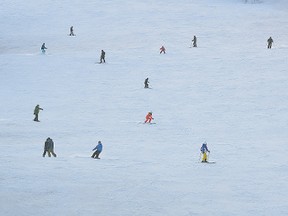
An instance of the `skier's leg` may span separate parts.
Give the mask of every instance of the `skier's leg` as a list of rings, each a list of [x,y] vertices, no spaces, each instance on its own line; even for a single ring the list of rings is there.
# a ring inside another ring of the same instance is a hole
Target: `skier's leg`
[[[57,156],[53,150],[51,152],[54,157],[58,157]]]
[[[203,153],[202,162],[207,162],[207,156],[206,152]]]
[[[96,158],[100,158],[99,157],[100,152],[98,151],[96,151]]]
[[[46,154],[46,150],[44,150],[43,155],[44,158]]]
[[[34,121],[38,121],[38,114],[34,114],[35,116]]]
[[[95,158],[96,154],[97,151],[95,151],[92,155],[92,156],[90,157]]]

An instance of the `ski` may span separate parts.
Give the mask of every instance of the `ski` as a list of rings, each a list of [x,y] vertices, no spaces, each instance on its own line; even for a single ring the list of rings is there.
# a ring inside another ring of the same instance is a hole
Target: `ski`
[[[202,162],[200,163],[207,164],[215,164],[217,162],[213,161],[210,161],[212,162]]]

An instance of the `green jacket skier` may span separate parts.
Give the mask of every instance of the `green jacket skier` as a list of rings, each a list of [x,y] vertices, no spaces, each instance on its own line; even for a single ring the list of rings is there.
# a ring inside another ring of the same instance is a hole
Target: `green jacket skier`
[[[37,105],[36,106],[34,110],[34,114],[35,116],[34,121],[40,122],[39,121],[38,117],[40,110],[44,110],[41,108],[40,108],[39,104]]]

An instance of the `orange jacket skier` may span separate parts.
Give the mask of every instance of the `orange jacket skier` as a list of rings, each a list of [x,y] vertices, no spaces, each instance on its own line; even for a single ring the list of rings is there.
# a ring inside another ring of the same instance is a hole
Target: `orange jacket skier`
[[[151,123],[151,122],[154,118],[152,116],[152,112],[149,112],[146,116],[145,124],[146,123],[148,122],[149,123]]]

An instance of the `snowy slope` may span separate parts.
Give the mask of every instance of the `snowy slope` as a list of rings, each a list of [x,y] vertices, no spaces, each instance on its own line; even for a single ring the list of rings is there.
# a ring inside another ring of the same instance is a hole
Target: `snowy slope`
[[[213,0],[196,1],[186,0],[131,1],[65,0],[59,1],[5,0],[0,3],[1,32],[0,41],[0,97],[2,102],[0,108],[0,203],[1,215],[97,215],[114,216],[181,215],[185,216],[204,215],[222,216],[229,215],[288,215],[286,194],[288,189],[287,182],[288,99],[287,86],[288,26],[287,1],[263,1],[258,4],[245,4],[241,1]],[[43,143],[49,135],[54,141],[57,158],[42,158]],[[199,164],[199,148],[205,140],[211,151],[209,159],[217,164]],[[89,158],[98,140],[102,141],[104,148],[100,161]],[[141,125],[148,111],[153,111],[156,125]],[[40,112],[40,123],[33,122],[33,109],[37,103],[45,109]],[[106,51],[106,64],[98,64],[101,48]],[[198,48],[189,48],[193,35],[198,36]],[[271,50],[266,49],[266,41],[271,35],[275,42]],[[145,77],[150,77],[151,89],[143,89]],[[49,49],[43,56],[39,49],[44,41]],[[75,37],[68,37],[70,25],[74,25]],[[167,50],[167,55],[159,55],[159,49],[163,44]]]

